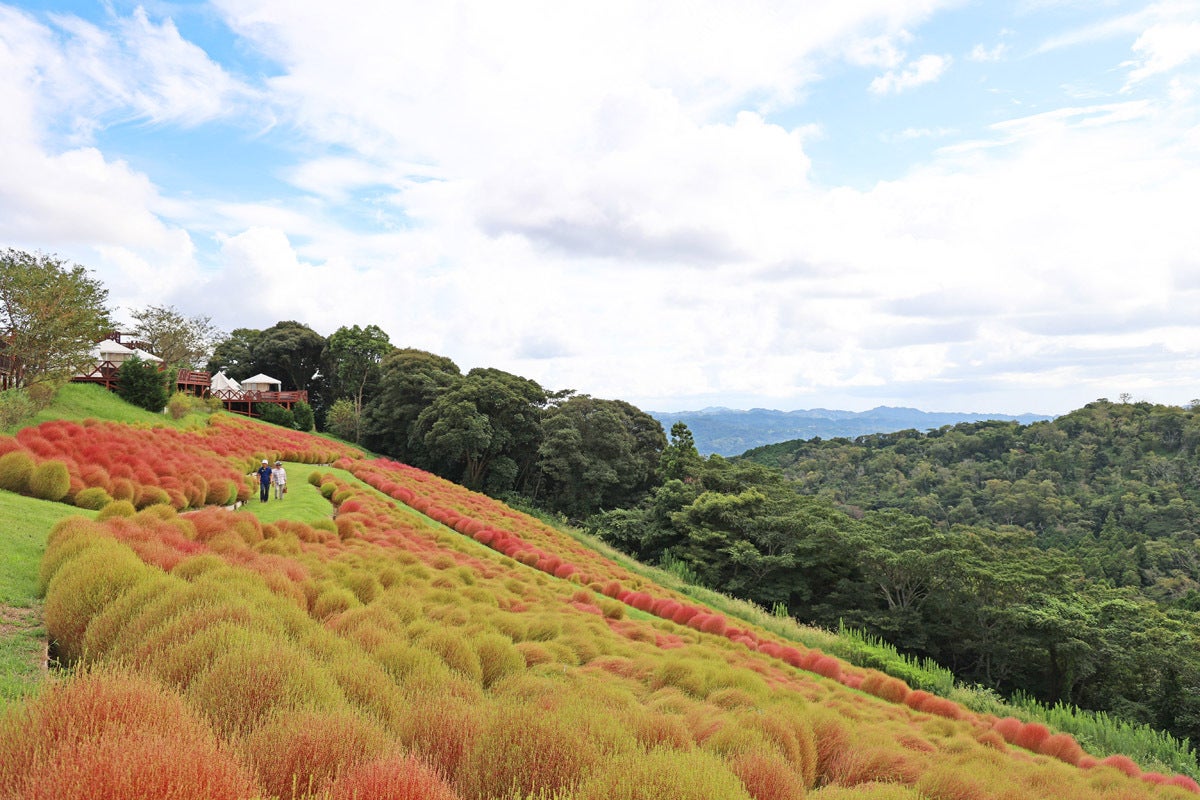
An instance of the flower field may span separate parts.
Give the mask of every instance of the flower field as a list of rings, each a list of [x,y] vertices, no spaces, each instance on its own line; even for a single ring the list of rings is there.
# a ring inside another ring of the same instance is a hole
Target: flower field
[[[46,626],[65,669],[32,698],[9,706],[0,718],[0,798],[241,798],[502,800],[873,799],[1186,798],[1199,790],[1190,778],[1143,771],[1127,757],[1092,758],[1070,737],[1035,723],[977,714],[876,671],[860,669],[711,610],[626,570],[534,518],[428,474],[311,436],[220,416],[204,429],[184,431],[96,422],[44,424],[0,441],[0,487],[100,511],[96,518],[70,517],[51,531],[40,572]],[[250,492],[245,474],[263,457],[291,462],[293,492],[325,498],[327,518],[270,522],[226,507]]]

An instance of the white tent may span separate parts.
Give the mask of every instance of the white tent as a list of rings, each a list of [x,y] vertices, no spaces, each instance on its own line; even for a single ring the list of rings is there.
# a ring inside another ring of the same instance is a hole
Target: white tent
[[[281,381],[270,377],[260,373],[241,382],[241,388],[245,391],[277,392],[281,391]]]
[[[130,358],[138,352],[118,342],[111,340],[104,340],[97,344],[93,349],[97,362],[109,361],[116,365],[119,365]]]
[[[163,361],[160,357],[139,348],[131,351],[143,361],[147,362],[160,363]]]
[[[222,370],[211,377],[210,391],[214,392],[223,391],[238,392],[242,390],[242,386],[235,380],[228,377]]]

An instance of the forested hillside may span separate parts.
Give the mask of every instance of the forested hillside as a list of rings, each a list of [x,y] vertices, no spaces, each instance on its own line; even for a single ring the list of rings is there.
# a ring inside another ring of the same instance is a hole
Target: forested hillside
[[[1028,425],[1000,422],[962,424],[923,434],[913,431],[823,441],[789,442],[747,451],[745,459],[779,468],[805,494],[820,496],[856,515],[869,510],[896,509],[930,519],[942,528],[951,525],[1015,526],[1035,534],[1033,541],[1043,550],[1058,548],[1070,553],[1087,575],[1114,585],[1136,587],[1162,603],[1195,607],[1200,570],[1196,541],[1200,528],[1200,473],[1196,453],[1200,440],[1200,410],[1140,403],[1113,403],[1101,400],[1054,420]]]
[[[931,657],[952,668],[960,679],[1008,692],[1027,691],[1048,702],[1065,701],[1154,724],[1195,740],[1200,732],[1200,617],[1196,613],[1196,496],[1191,458],[1200,424],[1193,412],[1177,408],[1099,402],[1052,422],[1023,426],[1013,423],[976,423],[923,435],[914,431],[850,441],[790,443],[749,453],[745,459],[699,458],[686,428],[677,425],[664,459],[664,482],[638,508],[610,511],[591,520],[594,531],[645,559],[676,566],[712,586],[817,623],[861,625],[912,654]]]

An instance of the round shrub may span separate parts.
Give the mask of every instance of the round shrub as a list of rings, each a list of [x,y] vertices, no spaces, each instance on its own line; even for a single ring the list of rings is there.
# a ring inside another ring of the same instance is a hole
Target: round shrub
[[[110,491],[115,500],[126,500],[131,502],[137,497],[137,487],[132,480],[126,477],[115,477],[112,482],[112,487]]]
[[[233,481],[222,478],[215,478],[208,482],[205,503],[209,505],[218,505],[222,506],[231,505],[236,502],[238,495],[237,486]]]
[[[163,504],[170,505],[172,501],[170,494],[165,490],[160,487],[144,485],[140,487],[136,500],[136,504],[138,508],[145,508],[152,505],[159,504]]]
[[[647,753],[622,754],[592,775],[572,796],[578,800],[658,800],[665,797],[674,800],[706,800],[717,797],[733,800],[750,800],[751,796],[741,780],[719,757],[701,750],[682,751],[665,748],[656,748]],[[749,772],[750,767],[748,763],[742,770]]]
[[[399,755],[393,757],[367,762],[342,772],[329,787],[329,800],[361,800],[365,798],[386,798],[390,800],[460,800],[459,796],[435,771],[411,755]]]
[[[219,742],[205,722],[174,693],[145,678],[108,671],[82,673],[62,683],[54,683],[19,714],[0,719],[0,796],[37,800],[92,800],[96,798],[136,797],[153,800],[182,797],[181,786],[189,796],[220,800],[241,800],[255,795],[254,782],[229,749]]]
[[[250,732],[244,745],[266,795],[288,800],[311,797],[310,792],[326,784],[343,770],[379,757],[384,753],[387,742],[387,735],[374,724],[359,716],[345,712],[318,712],[304,710],[277,712]]]
[[[0,488],[19,493],[27,493],[29,489],[29,481],[34,468],[33,460],[26,452],[19,450],[7,453],[0,457]]]
[[[113,498],[102,488],[97,486],[85,489],[77,493],[74,500],[75,505],[80,508],[92,510],[99,510],[113,502]]]
[[[123,499],[117,499],[102,508],[97,516],[97,520],[100,521],[115,517],[121,517],[126,518],[134,516],[138,512],[131,501]]]
[[[110,539],[96,539],[85,549],[62,564],[49,582],[44,609],[47,630],[58,645],[60,656],[71,662],[82,655],[85,631],[92,619],[126,590],[152,573],[130,548]]]

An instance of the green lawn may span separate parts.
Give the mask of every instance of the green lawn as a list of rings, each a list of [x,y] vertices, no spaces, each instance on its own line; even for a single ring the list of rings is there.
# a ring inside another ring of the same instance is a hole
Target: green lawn
[[[0,706],[36,690],[41,680],[41,664],[46,634],[41,622],[41,609],[37,594],[38,569],[48,534],[57,521],[68,516],[81,514],[94,517],[97,512],[80,510],[72,506],[25,497],[0,490]]]
[[[285,519],[308,523],[332,517],[332,508],[330,502],[320,494],[318,488],[308,483],[308,476],[314,471],[333,474],[342,480],[363,485],[348,472],[330,467],[318,467],[308,464],[284,462],[284,467],[287,472],[289,490],[284,500],[275,500],[273,487],[269,502],[263,503],[258,499],[257,485],[254,493],[241,510],[252,512],[263,522],[274,522]]]

